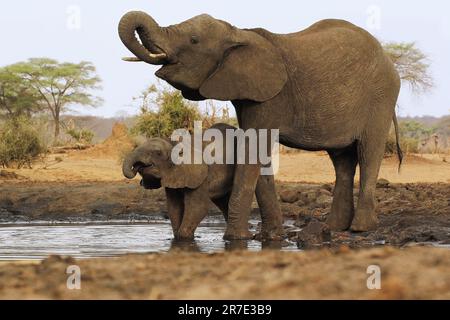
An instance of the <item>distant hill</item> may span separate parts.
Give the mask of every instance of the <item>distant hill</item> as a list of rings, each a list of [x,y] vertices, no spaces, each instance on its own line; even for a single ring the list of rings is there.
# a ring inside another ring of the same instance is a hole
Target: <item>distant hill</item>
[[[108,118],[92,116],[64,115],[62,118],[66,124],[73,122],[76,127],[90,129],[95,133],[94,143],[98,143],[103,141],[111,135],[112,129],[115,123],[120,122],[124,123],[129,129],[133,124],[135,120],[135,117],[121,118]],[[425,116],[421,117],[400,117],[398,122],[409,121],[416,121],[430,128],[435,128],[435,132],[439,137],[440,143],[444,148],[448,148],[448,144],[447,141],[450,141],[450,115],[446,116],[440,117]]]
[[[98,143],[103,141],[111,135],[112,129],[115,123],[119,122],[123,123],[128,127],[132,126],[135,118],[108,118],[92,116],[65,115],[64,115],[62,119],[66,125],[72,122],[75,126],[79,128],[83,128],[91,130],[95,133],[94,143]]]
[[[433,128],[433,134],[427,137],[423,137],[419,142],[419,151],[427,153],[437,151],[444,152],[450,150],[450,115],[446,116],[440,117],[422,116],[424,117],[403,117],[399,118],[399,123],[409,121],[415,121],[419,123],[428,128]]]
[[[450,115],[446,115],[448,116],[438,117],[429,116],[413,117],[400,117],[398,118],[399,122],[404,121],[416,121],[428,127],[432,127],[435,126],[439,127],[449,125],[450,123]]]

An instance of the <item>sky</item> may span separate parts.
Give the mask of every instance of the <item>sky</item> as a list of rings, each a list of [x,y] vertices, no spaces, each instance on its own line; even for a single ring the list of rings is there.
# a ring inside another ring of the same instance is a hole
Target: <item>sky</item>
[[[117,25],[122,15],[131,10],[142,10],[152,15],[161,26],[178,23],[201,13],[206,13],[229,22],[238,27],[262,27],[277,33],[287,33],[301,30],[322,19],[331,18],[345,19],[368,30],[381,41],[416,42],[418,47],[429,56],[435,87],[424,95],[413,94],[407,86],[403,86],[399,101],[401,116],[446,115],[450,113],[450,2],[446,0],[403,0],[389,1],[343,0],[339,1],[329,0],[302,1],[286,0],[223,0],[219,1],[205,0],[57,0],[16,0],[2,2],[0,9],[0,67],[33,57],[48,57],[66,62],[92,61],[102,79],[102,90],[95,93],[104,99],[103,105],[96,108],[76,107],[80,114],[109,117],[137,113],[139,108],[132,100],[148,85],[156,82],[155,72],[157,67],[141,63],[128,63],[121,61],[121,57],[131,55],[117,36]]]

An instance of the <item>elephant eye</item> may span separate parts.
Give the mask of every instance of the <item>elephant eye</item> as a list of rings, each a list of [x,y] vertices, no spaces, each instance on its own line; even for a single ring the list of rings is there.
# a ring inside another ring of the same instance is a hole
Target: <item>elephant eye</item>
[[[197,36],[191,36],[190,42],[192,43],[190,44],[197,44],[199,41]]]

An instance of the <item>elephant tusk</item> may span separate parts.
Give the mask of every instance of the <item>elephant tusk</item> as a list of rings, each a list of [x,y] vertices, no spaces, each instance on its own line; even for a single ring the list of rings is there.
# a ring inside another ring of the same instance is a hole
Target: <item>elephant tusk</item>
[[[129,62],[141,62],[142,60],[136,57],[125,57],[121,59],[124,61]]]
[[[167,55],[164,53],[157,54],[149,53],[149,57],[152,59],[162,60],[167,58]],[[125,57],[121,60],[128,62],[142,62],[142,60],[140,58],[136,57]]]
[[[164,53],[157,54],[149,53],[150,58],[155,59],[166,59],[167,57],[168,56]]]

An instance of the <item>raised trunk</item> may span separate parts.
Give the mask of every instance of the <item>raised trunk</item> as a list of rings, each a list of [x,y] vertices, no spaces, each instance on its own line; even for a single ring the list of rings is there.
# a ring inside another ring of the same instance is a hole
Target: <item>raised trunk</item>
[[[155,21],[150,16],[143,12],[137,11],[133,11],[124,15],[121,20],[118,29],[120,38],[124,45],[139,59],[131,58],[125,58],[126,61],[137,61],[141,60],[150,64],[160,65],[167,61],[167,55],[154,45],[151,39],[161,33],[161,29]],[[135,32],[137,32],[142,42],[142,45],[136,37]]]

